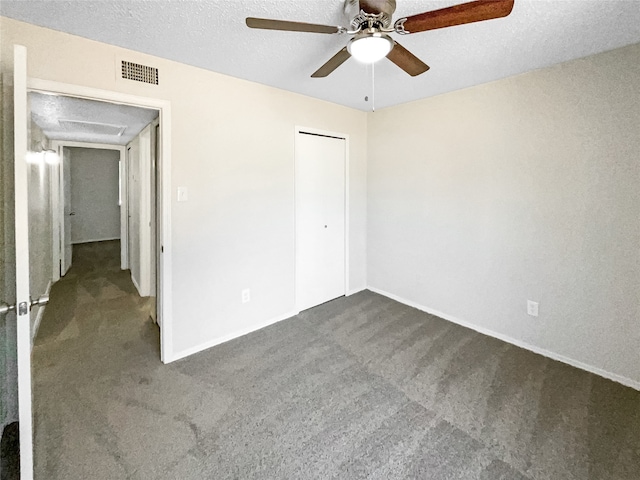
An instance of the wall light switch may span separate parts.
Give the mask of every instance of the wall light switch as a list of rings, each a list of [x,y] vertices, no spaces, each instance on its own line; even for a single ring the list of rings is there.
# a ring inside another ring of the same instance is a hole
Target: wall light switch
[[[180,202],[186,202],[188,199],[188,192],[187,187],[178,187],[177,190],[177,201]]]
[[[538,309],[539,305],[538,302],[533,302],[535,301],[528,300],[527,303],[527,314],[534,317],[538,317]]]

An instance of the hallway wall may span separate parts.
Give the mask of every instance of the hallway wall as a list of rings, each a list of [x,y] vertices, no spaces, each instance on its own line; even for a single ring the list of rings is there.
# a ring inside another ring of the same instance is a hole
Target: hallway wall
[[[53,237],[51,188],[52,176],[55,168],[45,161],[42,150],[50,147],[50,141],[32,119],[29,133],[30,145],[28,154],[29,160],[28,180],[29,196],[29,222],[30,290],[33,299],[37,298],[50,290],[53,276]],[[30,311],[32,340],[36,333],[42,313],[42,307],[35,307]]]
[[[120,152],[116,150],[105,150],[89,148],[70,148],[71,202],[75,214],[72,218],[72,243],[83,243],[107,240],[120,239],[119,176],[119,168]]]

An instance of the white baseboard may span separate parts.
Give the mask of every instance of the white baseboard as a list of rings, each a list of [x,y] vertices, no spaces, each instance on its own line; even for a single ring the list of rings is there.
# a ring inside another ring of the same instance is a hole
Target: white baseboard
[[[640,391],[640,382],[605,370],[536,346],[497,332],[481,327],[447,314],[424,306],[391,293],[369,286],[368,290],[389,298],[398,302],[451,322],[473,330],[482,334],[495,338],[549,358],[589,372],[629,387]]]
[[[137,281],[134,277],[132,273],[130,276],[133,283],[140,297],[144,297],[143,296],[141,292],[141,289]]]
[[[345,295],[346,296],[350,296],[363,291],[367,290],[367,287],[365,286],[361,287],[358,287],[354,289],[349,290]]]
[[[176,353],[165,363],[169,363],[208,349],[221,344],[248,334],[266,327],[295,316],[299,313],[294,311],[268,320],[255,325],[209,341],[203,343],[194,347]]]
[[[34,341],[37,335],[44,313],[46,305],[38,308],[36,319],[34,323],[33,329],[31,333],[31,346],[33,350]],[[53,282],[49,280],[46,290],[44,294],[45,295],[49,296],[52,286]]]

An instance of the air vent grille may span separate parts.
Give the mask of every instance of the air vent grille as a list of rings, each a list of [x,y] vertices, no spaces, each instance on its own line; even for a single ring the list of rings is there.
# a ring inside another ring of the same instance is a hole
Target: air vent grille
[[[159,83],[158,69],[157,68],[122,60],[121,64],[122,72],[122,78],[150,84],[158,85]]]

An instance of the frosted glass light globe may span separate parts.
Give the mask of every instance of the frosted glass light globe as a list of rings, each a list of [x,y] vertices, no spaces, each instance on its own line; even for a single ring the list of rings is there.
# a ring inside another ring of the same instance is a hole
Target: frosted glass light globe
[[[349,43],[347,47],[350,54],[357,60],[363,63],[374,63],[385,57],[391,50],[393,46],[392,40],[386,35],[379,33],[370,34],[354,37]]]

